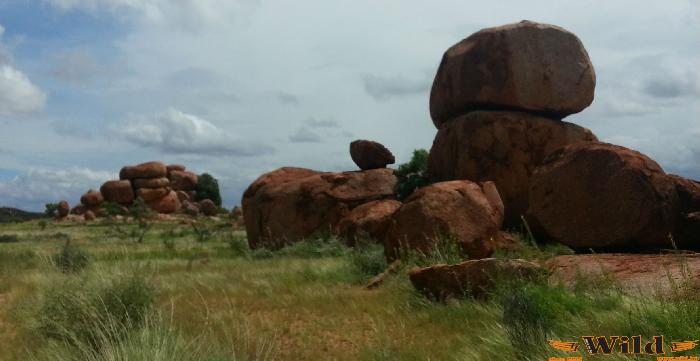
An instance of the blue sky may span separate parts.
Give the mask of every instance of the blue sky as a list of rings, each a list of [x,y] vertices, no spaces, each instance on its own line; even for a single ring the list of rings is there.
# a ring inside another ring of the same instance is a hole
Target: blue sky
[[[348,154],[348,142],[358,138],[375,139],[387,145],[401,162],[407,161],[414,148],[429,148],[436,131],[428,114],[428,92],[443,50],[479,29],[527,19],[562,26],[578,35],[589,52],[597,73],[596,99],[590,108],[565,120],[588,127],[603,140],[637,149],[657,160],[667,171],[700,179],[700,117],[700,7],[694,0],[677,0],[640,3],[636,1],[470,1],[356,0],[352,1],[176,0],[0,0],[0,205],[40,210],[44,203],[65,199],[74,204],[82,193],[117,175],[121,166],[154,159],[182,163],[197,172],[210,172],[220,179],[226,206],[238,205],[243,189],[262,172],[288,165],[331,171],[356,169]]]

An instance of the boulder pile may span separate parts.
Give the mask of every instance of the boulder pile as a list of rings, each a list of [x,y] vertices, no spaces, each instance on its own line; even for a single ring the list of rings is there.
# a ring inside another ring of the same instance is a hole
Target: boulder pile
[[[592,141],[597,139],[588,129],[561,120],[564,116],[583,111],[594,99],[595,73],[588,55],[580,40],[573,34],[559,27],[524,21],[519,23],[481,30],[456,44],[445,52],[434,80],[430,96],[430,114],[438,131],[432,146],[429,159],[429,174],[434,181],[465,179],[477,182],[494,181],[500,192],[505,208],[505,225],[511,227],[519,225],[528,208],[530,178],[536,167],[548,154],[565,145],[582,141]]]

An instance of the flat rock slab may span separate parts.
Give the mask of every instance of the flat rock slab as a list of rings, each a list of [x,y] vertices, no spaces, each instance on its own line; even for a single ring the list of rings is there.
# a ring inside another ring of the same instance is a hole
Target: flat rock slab
[[[550,271],[550,282],[572,285],[582,278],[586,279],[597,280],[602,276],[609,277],[624,290],[629,291],[649,293],[661,292],[666,293],[673,291],[673,285],[684,286],[691,282],[695,285],[700,281],[700,253],[690,254],[606,254],[572,255],[557,256],[547,261],[545,265]]]

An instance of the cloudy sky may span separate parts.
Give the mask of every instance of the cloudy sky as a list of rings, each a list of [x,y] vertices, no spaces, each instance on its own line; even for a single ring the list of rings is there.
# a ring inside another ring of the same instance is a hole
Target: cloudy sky
[[[117,176],[120,166],[154,159],[185,164],[198,173],[207,171],[219,178],[227,207],[239,203],[242,190],[261,173],[287,164],[329,171],[356,169],[348,154],[349,141],[359,138],[378,140],[389,147],[401,163],[407,161],[414,148],[429,148],[436,131],[427,112],[429,89],[443,50],[481,28],[528,19],[563,26],[579,36],[589,52],[597,72],[596,99],[591,107],[566,119],[590,128],[603,140],[634,148],[655,158],[667,171],[700,178],[700,4],[696,0],[636,1],[589,1],[337,0],[0,0],[0,205],[42,210],[44,203],[65,198],[74,204],[83,192]]]

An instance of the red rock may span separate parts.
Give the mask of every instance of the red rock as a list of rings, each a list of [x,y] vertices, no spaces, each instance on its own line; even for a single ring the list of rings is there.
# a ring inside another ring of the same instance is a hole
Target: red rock
[[[494,245],[498,242],[499,232],[503,219],[503,205],[493,182],[486,182],[479,184],[468,181],[450,181],[433,184],[419,189],[406,199],[401,207],[393,215],[385,239],[385,255],[389,261],[397,259],[402,249],[428,252],[433,251],[437,238],[451,236],[459,243],[466,258],[488,258],[494,250]]]
[[[67,216],[70,212],[70,207],[68,202],[63,200],[58,203],[57,209],[57,213],[58,217],[63,218]]]
[[[392,215],[401,207],[401,202],[394,200],[378,200],[363,204],[355,208],[344,218],[338,223],[338,232],[347,244],[351,246],[362,240],[369,240],[380,241],[384,239],[384,233],[385,233]]]
[[[183,165],[177,164],[170,164],[166,166],[166,168],[168,175],[171,171],[175,170],[176,171],[185,171],[186,169],[187,168]]]
[[[430,152],[428,171],[431,178],[436,181],[463,179],[479,182],[491,180],[495,182],[505,206],[505,227],[513,228],[521,225],[521,216],[528,210],[530,177],[534,170],[548,154],[566,145],[583,141],[593,141],[598,139],[587,129],[567,122],[556,121],[522,112],[476,111],[457,118],[444,125],[437,133]]]
[[[174,191],[170,191],[168,194],[161,198],[151,201],[146,201],[146,205],[151,209],[156,212],[161,213],[173,213],[177,211],[181,208],[181,204],[177,195]]]
[[[498,280],[503,279],[513,280],[517,279],[524,280],[534,280],[544,275],[544,270],[537,264],[519,259],[507,259],[485,258],[486,259],[470,260],[454,265],[441,264],[422,268],[415,268],[409,271],[409,277],[414,287],[420,292],[432,299],[442,301],[451,298],[473,297],[482,299],[487,297],[494,290]]]
[[[81,204],[79,204],[75,206],[70,210],[70,214],[79,215],[84,215],[85,213],[88,209],[85,205]]]
[[[174,170],[170,172],[170,180],[172,188],[177,191],[180,190],[186,191],[190,191],[196,189],[198,182],[198,176],[194,173],[186,171],[180,171]]]
[[[350,143],[350,151],[351,157],[355,163],[360,169],[364,170],[384,168],[389,164],[394,164],[395,160],[394,155],[383,145],[377,142],[366,140],[356,140]]]
[[[120,179],[152,178],[159,178],[166,177],[167,173],[166,166],[161,162],[156,161],[152,161],[133,166],[126,166],[121,169],[120,174]]]
[[[168,188],[153,188],[155,189],[147,188],[142,188],[136,190],[136,196],[141,198],[147,202],[156,200],[164,197],[169,194],[171,190]]]
[[[83,196],[81,196],[80,202],[83,204],[88,207],[94,207],[98,206],[102,204],[104,200],[103,195],[99,192],[92,190],[87,191]]]
[[[208,216],[214,216],[218,215],[219,211],[219,210],[215,203],[209,199],[205,199],[199,202],[201,212],[205,215]]]
[[[530,190],[530,212],[538,221],[548,234],[563,243],[575,248],[592,248],[596,249],[612,247],[633,250],[649,248],[672,248],[669,236],[675,227],[678,215],[678,197],[674,182],[657,163],[640,153],[623,147],[604,143],[580,143],[570,145],[551,154],[533,173]]]
[[[243,211],[250,248],[266,246],[275,248],[304,239],[317,232],[334,230],[341,219],[347,215],[351,209],[366,202],[394,197],[393,189],[397,180],[391,169],[379,169],[360,172],[324,173],[298,168],[282,168],[263,175],[250,185],[244,193],[242,201]]]
[[[183,191],[176,191],[177,194],[179,199],[181,202],[193,200],[187,192]]]
[[[434,124],[439,128],[450,119],[472,110],[486,109],[519,110],[548,115],[558,119],[585,109],[593,100],[596,80],[594,69],[587,53],[580,40],[573,34],[559,27],[524,21],[519,23],[481,30],[449,48],[444,54],[433,83],[430,98],[430,111]]]
[[[200,205],[196,203],[192,202],[188,200],[186,200],[182,202],[182,211],[186,214],[193,216],[198,216],[200,213]]]
[[[170,179],[163,177],[161,178],[141,178],[132,180],[134,188],[164,188],[170,186]]]
[[[95,215],[91,210],[87,210],[83,215],[85,220],[87,221],[91,221],[95,220],[96,216]]]
[[[103,196],[105,201],[118,203],[125,205],[131,204],[135,198],[132,186],[129,180],[114,180],[112,181],[108,181],[103,184],[100,189],[100,192]]]

